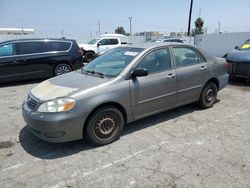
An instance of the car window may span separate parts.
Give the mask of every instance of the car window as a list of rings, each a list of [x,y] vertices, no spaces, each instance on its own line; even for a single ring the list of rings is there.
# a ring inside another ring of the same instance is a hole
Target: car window
[[[159,49],[152,52],[146,55],[136,67],[136,68],[140,68],[147,69],[149,74],[159,72],[166,70],[171,69],[171,61],[170,59],[169,50],[165,48],[163,49]]]
[[[1,46],[0,47],[0,57],[5,56],[14,55],[15,54],[14,51],[14,45],[12,44],[6,44]]]
[[[179,67],[188,66],[200,63],[200,59],[197,53],[193,49],[184,47],[174,47],[173,50],[174,57],[175,59],[176,67]]]
[[[50,42],[19,42],[21,43],[17,43],[17,54],[21,54],[19,55],[26,54],[41,53],[53,51],[52,48],[52,47]]]
[[[87,43],[89,44],[94,44],[100,39],[92,39],[92,40]]]
[[[110,39],[110,43],[111,45],[115,45],[118,44],[118,39]]]
[[[102,39],[99,43],[102,45],[110,45],[110,43],[109,39]]]
[[[247,40],[240,48],[240,49],[245,50],[250,50],[250,40]]]
[[[65,51],[69,50],[71,43],[69,42],[51,42],[52,47],[53,51]]]
[[[125,47],[123,48],[117,48],[110,50],[104,54],[97,58],[92,61],[85,66],[84,65],[83,71],[92,72],[96,72],[101,73],[104,75],[114,77],[118,75],[122,70],[126,68],[131,61],[144,49],[139,48],[135,48]]]

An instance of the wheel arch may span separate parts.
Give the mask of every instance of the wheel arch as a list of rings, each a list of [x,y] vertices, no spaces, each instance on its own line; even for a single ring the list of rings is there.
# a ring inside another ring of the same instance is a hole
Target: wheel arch
[[[100,104],[97,106],[88,114],[86,119],[84,123],[83,131],[85,130],[87,126],[86,126],[89,121],[92,114],[97,110],[104,107],[113,107],[119,110],[122,114],[124,119],[124,123],[128,122],[127,121],[127,113],[124,107],[120,104],[116,102],[106,102],[101,104]]]
[[[207,83],[211,82],[215,84],[217,88],[217,90],[219,90],[220,84],[218,79],[216,78],[212,78],[208,80],[204,86],[204,88],[207,84]]]
[[[84,55],[89,52],[94,53],[92,54],[96,54],[94,50],[86,50],[84,53]]]

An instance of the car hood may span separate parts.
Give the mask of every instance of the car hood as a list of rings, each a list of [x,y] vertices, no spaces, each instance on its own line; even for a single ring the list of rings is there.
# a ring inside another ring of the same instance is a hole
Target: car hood
[[[64,97],[69,97],[74,94],[83,90],[86,90],[94,88],[97,86],[101,86],[103,84],[107,85],[107,79],[108,81],[111,79],[97,77],[83,74],[79,71],[68,73],[63,75],[52,78],[41,83],[31,90],[31,94],[40,100],[45,101],[57,98]]]
[[[249,62],[250,64],[250,50],[234,50],[228,53],[226,59],[228,60],[226,61],[232,62],[236,62],[234,63],[241,62]]]

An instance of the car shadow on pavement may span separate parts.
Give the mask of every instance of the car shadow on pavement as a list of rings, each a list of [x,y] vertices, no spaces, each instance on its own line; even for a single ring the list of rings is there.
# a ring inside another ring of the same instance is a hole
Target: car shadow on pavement
[[[83,140],[74,141],[70,142],[62,143],[50,143],[42,140],[36,137],[29,131],[27,125],[19,132],[19,140],[21,145],[26,152],[35,157],[43,159],[53,159],[60,158],[68,156],[87,150],[95,149],[96,147],[90,145]],[[121,136],[124,136],[135,132],[155,125],[173,119],[177,118],[186,114],[193,113],[191,112],[202,110],[194,103],[171,110],[166,111],[137,121],[126,125]],[[216,101],[219,102],[219,100]]]
[[[236,77],[234,78],[232,78],[230,79],[228,84],[230,85],[237,86],[246,86],[250,87],[250,79]]]
[[[191,112],[203,110],[202,109],[198,107],[197,103],[193,103],[191,104],[190,104],[176,108],[171,110],[165,111],[161,113],[145,118],[134,122],[127,125],[124,130],[122,134],[123,135],[129,134],[140,130],[145,128],[150,127],[163,122],[168,121],[172,119],[176,119],[186,114],[193,113]],[[220,101],[218,98],[217,101],[214,103],[218,103]]]
[[[21,129],[21,130],[19,134],[19,140],[21,145],[26,152],[35,157],[43,159],[53,159],[60,158],[75,154],[85,150],[89,150],[93,148],[95,148],[83,140],[80,140],[63,143],[52,143],[44,141],[36,137],[30,132],[28,127],[26,126]]]
[[[0,88],[3,87],[8,87],[19,86],[32,84],[36,84],[40,83],[45,80],[47,79],[45,78],[41,79],[26,80],[13,82],[1,83],[0,84]]]

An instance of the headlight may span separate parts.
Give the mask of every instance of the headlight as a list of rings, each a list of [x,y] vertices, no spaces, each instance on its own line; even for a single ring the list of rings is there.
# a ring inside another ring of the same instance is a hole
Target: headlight
[[[57,99],[56,99],[45,102],[39,106],[38,111],[39,112],[62,112],[71,110],[75,105],[75,103],[76,103],[74,99],[68,98],[59,98]]]

